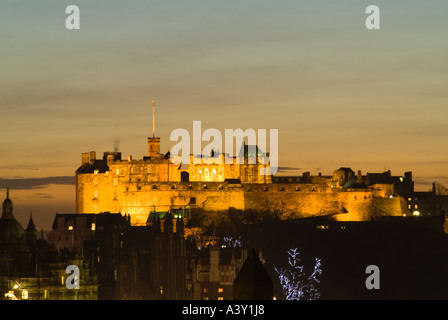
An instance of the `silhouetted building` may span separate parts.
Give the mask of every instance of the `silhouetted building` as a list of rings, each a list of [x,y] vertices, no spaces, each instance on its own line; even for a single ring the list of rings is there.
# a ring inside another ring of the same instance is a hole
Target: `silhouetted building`
[[[147,226],[131,226],[125,235],[118,271],[117,299],[179,300],[188,298],[187,286],[186,243],[184,236],[184,217],[180,215],[174,216],[172,212],[154,212]]]
[[[28,249],[24,230],[22,226],[15,218],[13,212],[13,203],[9,196],[9,188],[6,194],[6,198],[3,202],[2,207],[2,215],[0,219],[0,274],[8,276],[17,277],[23,276],[29,274],[33,269],[30,269],[31,255]]]
[[[192,271],[194,294],[193,299],[198,300],[233,300],[233,283],[247,256],[247,250],[240,247],[231,248],[229,247],[224,248],[218,245],[203,248],[197,252],[197,259]]]
[[[81,254],[94,268],[97,276],[99,285],[98,292],[99,299],[114,299],[117,281],[117,272],[120,252],[123,244],[124,234],[130,226],[129,217],[119,214],[103,213],[101,214],[56,214],[51,231],[47,236],[49,242],[59,251],[66,250],[72,254]]]
[[[410,194],[406,198],[408,206],[408,210],[414,215],[421,216],[429,216],[440,217],[442,220],[448,213],[448,189],[445,187],[437,183],[432,183],[432,190],[424,192],[422,191],[417,191]]]
[[[31,215],[25,231],[22,226],[15,218],[13,212],[13,203],[9,196],[9,189],[6,198],[3,203],[3,212],[0,221],[0,299],[50,300],[83,299],[81,300],[97,299],[97,288],[96,279],[92,271],[91,265],[80,256],[64,251],[59,252],[42,238],[42,232],[40,240],[37,236],[37,230]],[[80,289],[70,289],[66,287],[65,281],[69,275],[65,272],[68,265],[75,265],[79,267],[81,284]]]

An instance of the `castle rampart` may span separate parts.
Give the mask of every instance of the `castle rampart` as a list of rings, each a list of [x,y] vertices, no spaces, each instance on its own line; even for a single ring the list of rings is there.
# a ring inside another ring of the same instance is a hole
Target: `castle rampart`
[[[188,167],[171,163],[169,154],[146,157],[140,160],[135,160],[130,157],[122,161],[120,152],[105,152],[102,159],[97,159],[95,151],[82,154],[81,165],[76,172],[76,204],[78,213],[95,213],[108,212],[130,214],[132,225],[145,225],[150,212],[154,210],[167,210],[171,208],[192,208],[206,212],[227,212],[231,210],[271,213],[283,219],[293,219],[314,216],[334,216],[339,220],[364,221],[379,215],[402,215],[408,213],[404,199],[393,194],[394,184],[377,184],[370,186],[360,184],[360,172],[357,177],[350,168],[340,168],[331,176],[312,176],[307,172],[301,177],[276,177],[273,181],[271,176],[262,176],[257,174],[259,168],[257,164],[210,164],[202,162]]]

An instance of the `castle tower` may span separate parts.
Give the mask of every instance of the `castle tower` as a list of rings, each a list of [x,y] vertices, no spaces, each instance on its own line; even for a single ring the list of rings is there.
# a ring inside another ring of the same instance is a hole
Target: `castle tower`
[[[155,158],[159,153],[160,155],[160,137],[155,137],[155,100],[153,100],[153,133],[152,137],[148,137],[148,156],[152,158]]]
[[[160,155],[160,138],[158,137],[148,137],[148,156],[152,158],[152,159],[156,157],[159,153]]]

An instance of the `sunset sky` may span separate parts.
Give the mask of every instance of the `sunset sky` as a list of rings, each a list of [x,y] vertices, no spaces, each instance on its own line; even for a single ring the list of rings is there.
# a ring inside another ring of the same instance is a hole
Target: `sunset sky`
[[[265,0],[67,1],[53,0],[31,1],[3,0],[0,5],[0,125],[2,136],[0,143],[0,201],[4,199],[6,187],[10,187],[16,217],[25,227],[31,210],[38,228],[50,229],[55,213],[75,213],[74,171],[80,166],[82,152],[94,150],[100,155],[117,147],[124,157],[142,158],[147,152],[146,139],[152,132],[152,100],[156,99],[156,135],[162,137],[161,150],[166,153],[175,142],[168,142],[171,131],[177,128],[192,130],[192,120],[201,120],[203,128],[279,129],[279,166],[287,169],[282,174],[301,174],[306,171],[328,175],[341,166],[368,173],[390,169],[395,176],[411,170],[418,189],[427,190],[430,182],[437,181],[448,186],[448,0],[417,1],[413,0],[376,1],[350,0]],[[81,30],[67,30],[65,8],[71,4],[79,5],[81,13]],[[371,4],[377,5],[381,11],[381,30],[367,30],[365,8]]]

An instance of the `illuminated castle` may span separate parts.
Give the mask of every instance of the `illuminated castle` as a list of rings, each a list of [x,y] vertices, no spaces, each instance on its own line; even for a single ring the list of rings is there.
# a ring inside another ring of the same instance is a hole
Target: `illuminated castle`
[[[368,176],[356,175],[350,168],[341,168],[335,171],[332,176],[311,176],[308,172],[298,177],[289,177],[262,175],[258,174],[260,168],[266,168],[270,165],[258,161],[254,164],[248,161],[250,148],[243,144],[240,151],[244,156],[244,163],[238,164],[234,156],[233,163],[212,164],[204,163],[195,164],[191,154],[189,167],[171,162],[170,153],[160,154],[160,138],[154,136],[154,121],[153,123],[153,136],[148,138],[148,155],[138,160],[132,158],[122,159],[120,152],[104,152],[103,158],[96,158],[96,152],[83,153],[81,165],[76,171],[76,199],[77,213],[93,213],[110,212],[130,215],[132,225],[146,225],[151,211],[167,211],[171,209],[194,210],[226,214],[229,210],[276,213],[282,219],[327,215],[334,215],[336,219],[356,221],[369,220],[375,216],[408,214],[406,201],[394,192],[395,183],[365,183]],[[400,179],[405,184],[410,184],[408,177]],[[257,155],[262,153],[259,149],[255,148]]]
[[[199,206],[206,210],[226,210],[230,207],[243,209],[244,196],[241,189],[242,185],[266,185],[271,184],[271,176],[259,175],[259,168],[269,166],[265,164],[248,164],[247,146],[243,146],[241,152],[245,152],[245,164],[236,164],[236,157],[233,164],[207,164],[203,162],[199,164],[190,164],[185,170],[181,165],[173,163],[170,158],[169,153],[160,155],[160,138],[148,138],[149,154],[142,159],[136,161],[130,157],[123,161],[120,152],[104,152],[103,157],[97,160],[96,152],[83,153],[81,165],[76,172],[76,195],[77,213],[118,212],[131,215],[132,224],[144,225],[151,210],[167,210],[171,208],[184,208],[194,206]]]

